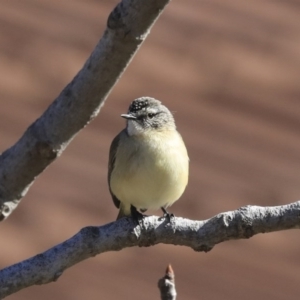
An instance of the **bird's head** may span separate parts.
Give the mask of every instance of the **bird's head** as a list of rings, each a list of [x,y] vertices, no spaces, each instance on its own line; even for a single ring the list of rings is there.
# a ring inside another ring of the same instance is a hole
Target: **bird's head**
[[[173,116],[167,107],[161,104],[161,102],[153,98],[149,97],[142,97],[134,100],[130,105],[127,114],[120,115],[127,120],[127,131],[129,135],[135,135],[142,134],[149,131],[157,130],[161,131],[166,130],[172,130],[176,129],[175,122]]]

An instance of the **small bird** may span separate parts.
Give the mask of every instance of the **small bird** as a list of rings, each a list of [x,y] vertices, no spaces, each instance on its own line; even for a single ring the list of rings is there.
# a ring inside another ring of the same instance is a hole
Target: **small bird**
[[[127,120],[127,126],[116,136],[112,142],[109,155],[108,178],[109,189],[115,206],[120,209],[117,219],[127,216],[131,216],[137,220],[143,216],[138,210],[144,212],[148,209],[157,209],[161,208],[165,216],[171,217],[166,208],[178,200],[183,193],[188,183],[189,157],[184,143],[181,136],[176,129],[175,121],[172,114],[166,106],[162,105],[160,101],[150,97],[141,97],[133,101],[129,107],[128,113],[120,115]]]

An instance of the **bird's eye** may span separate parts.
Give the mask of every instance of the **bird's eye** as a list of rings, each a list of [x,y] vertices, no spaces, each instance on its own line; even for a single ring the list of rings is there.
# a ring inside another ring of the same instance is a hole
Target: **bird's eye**
[[[148,116],[151,120],[155,115],[154,113],[149,113]]]

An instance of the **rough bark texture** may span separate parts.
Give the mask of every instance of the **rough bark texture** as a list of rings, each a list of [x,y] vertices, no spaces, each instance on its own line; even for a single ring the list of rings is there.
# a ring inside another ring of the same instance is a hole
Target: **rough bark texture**
[[[146,247],[155,245],[160,243],[187,246],[196,251],[208,252],[217,244],[227,240],[249,238],[256,234],[283,230],[300,228],[300,201],[287,205],[270,207],[248,206],[236,210],[219,214],[210,219],[203,221],[196,221],[174,217],[169,223],[166,219],[153,216],[145,217],[138,226],[129,217],[100,227],[87,227],[68,240],[44,252],[24,261],[6,268],[0,271],[0,299],[31,285],[42,284],[57,280],[62,274],[64,270],[85,259],[107,251],[118,251],[124,248],[133,246]]]
[[[149,1],[135,0],[124,0],[117,5],[108,18],[107,27],[102,38],[81,70],[65,88],[39,119],[34,122],[25,132],[18,142],[0,156],[0,220],[4,219],[10,215],[27,192],[36,177],[52,162],[59,156],[78,131],[80,130],[96,117],[108,94],[123,72],[140,46],[147,36],[151,27],[162,11],[165,6],[170,0],[153,0]]]

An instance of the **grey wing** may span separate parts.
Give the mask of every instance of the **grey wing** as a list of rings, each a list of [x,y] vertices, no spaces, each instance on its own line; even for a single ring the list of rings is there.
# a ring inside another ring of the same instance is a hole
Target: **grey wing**
[[[116,157],[116,154],[118,146],[121,136],[123,133],[123,131],[122,131],[115,137],[111,144],[109,154],[108,174],[108,180],[109,190],[112,197],[114,203],[117,208],[121,207],[120,206],[120,200],[112,193],[110,185],[110,181],[112,172],[113,171]]]

